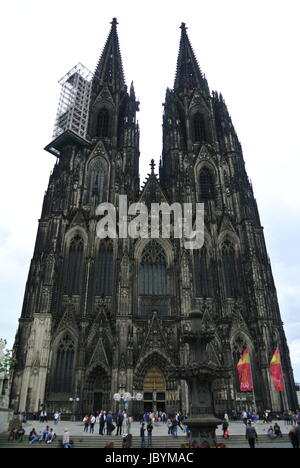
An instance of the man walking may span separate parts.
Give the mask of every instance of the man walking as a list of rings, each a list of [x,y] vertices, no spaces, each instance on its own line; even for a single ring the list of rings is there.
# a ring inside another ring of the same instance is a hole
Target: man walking
[[[251,421],[248,421],[248,424],[246,430],[246,438],[248,441],[250,448],[255,448],[255,443],[257,442],[258,438],[257,433],[255,427],[253,427]]]

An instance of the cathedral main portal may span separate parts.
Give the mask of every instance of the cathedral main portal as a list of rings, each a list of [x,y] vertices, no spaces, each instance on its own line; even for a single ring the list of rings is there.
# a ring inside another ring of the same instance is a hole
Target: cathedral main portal
[[[144,384],[143,388],[144,392],[144,410],[149,412],[154,411],[165,411],[166,407],[166,382],[164,377],[161,371],[157,368],[151,368],[147,373],[144,379]]]

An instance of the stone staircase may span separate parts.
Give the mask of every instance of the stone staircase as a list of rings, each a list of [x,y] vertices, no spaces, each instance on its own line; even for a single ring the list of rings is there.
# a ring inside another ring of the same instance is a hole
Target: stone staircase
[[[122,437],[92,436],[93,437],[84,435],[71,437],[74,443],[74,448],[104,448],[108,442],[113,442],[116,449],[122,447]],[[62,437],[58,436],[56,440],[51,444],[46,444],[43,442],[37,442],[33,444],[29,444],[27,435],[23,442],[13,441],[7,441],[7,435],[1,433],[0,438],[0,448],[28,448],[32,449],[43,448],[47,449],[60,448],[61,446]],[[153,446],[152,448],[160,450],[167,449],[175,449],[182,448],[180,447],[189,440],[185,437],[180,437],[176,438],[165,436],[160,437],[153,437]],[[245,436],[237,435],[232,435],[229,440],[225,440],[221,437],[218,437],[218,442],[225,443],[228,448],[232,448],[247,444]],[[282,438],[271,440],[265,435],[258,435],[259,444],[265,445],[268,444],[272,449],[272,444],[285,444],[289,442],[288,436],[284,435]],[[140,439],[137,437],[133,437],[133,448],[140,448]]]

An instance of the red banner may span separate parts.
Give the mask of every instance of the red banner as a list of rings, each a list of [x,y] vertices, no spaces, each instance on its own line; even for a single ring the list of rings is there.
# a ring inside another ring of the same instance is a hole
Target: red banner
[[[248,348],[246,348],[243,353],[240,360],[237,365],[238,372],[239,376],[240,386],[240,390],[241,392],[246,391],[252,391],[253,389],[253,384],[251,370],[250,358]]]
[[[270,372],[273,380],[274,386],[276,391],[284,391],[284,383],[282,369],[279,348],[277,347],[271,361],[270,366]]]

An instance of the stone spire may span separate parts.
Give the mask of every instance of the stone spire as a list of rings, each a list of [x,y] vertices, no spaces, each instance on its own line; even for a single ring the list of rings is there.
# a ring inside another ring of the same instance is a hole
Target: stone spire
[[[113,17],[111,29],[94,74],[94,86],[101,86],[105,84],[112,88],[113,91],[121,90],[125,87],[125,82],[122,62],[117,31],[117,19]]]
[[[180,28],[181,30],[181,35],[178,58],[177,61],[177,67],[174,85],[174,90],[188,90],[199,89],[203,91],[208,91],[208,87],[207,82],[205,78],[202,73],[191,45],[189,38],[187,34],[187,28],[185,23],[182,23]]]

